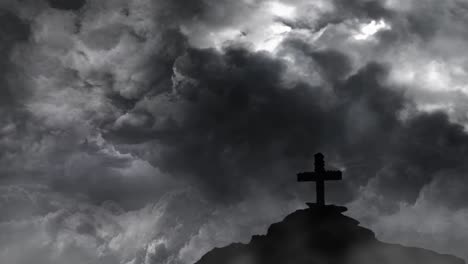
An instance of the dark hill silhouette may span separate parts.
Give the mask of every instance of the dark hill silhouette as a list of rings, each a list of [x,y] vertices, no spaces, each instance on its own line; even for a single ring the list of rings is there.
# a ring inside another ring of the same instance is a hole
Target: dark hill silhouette
[[[465,264],[463,260],[453,256],[440,254],[424,249],[385,243],[378,241],[372,231],[360,226],[359,222],[342,214],[347,208],[329,205],[308,204],[309,208],[297,211],[287,216],[283,221],[270,226],[266,235],[252,237],[251,241],[247,244],[236,243],[223,248],[216,248],[204,255],[196,264],[318,264],[326,263],[339,264],[454,264]]]

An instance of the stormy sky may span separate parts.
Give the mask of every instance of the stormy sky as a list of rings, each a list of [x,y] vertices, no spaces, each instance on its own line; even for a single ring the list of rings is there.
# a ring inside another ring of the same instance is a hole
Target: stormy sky
[[[157,0],[1,0],[0,10],[0,263],[81,264],[191,264],[212,248],[250,239],[250,235],[264,233],[269,225],[314,199],[313,185],[295,182],[297,172],[313,169],[313,155],[319,151],[325,153],[328,167],[344,171],[344,181],[327,185],[327,201],[348,206],[351,215],[376,232],[379,239],[454,254],[467,259],[468,230],[468,58],[466,51],[468,40],[468,2],[461,0]]]

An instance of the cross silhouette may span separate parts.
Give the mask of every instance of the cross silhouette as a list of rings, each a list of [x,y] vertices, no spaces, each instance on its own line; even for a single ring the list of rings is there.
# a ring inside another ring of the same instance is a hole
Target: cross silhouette
[[[305,182],[312,181],[316,182],[316,194],[317,204],[321,206],[325,206],[325,195],[324,191],[325,187],[324,185],[325,181],[338,180],[342,180],[342,171],[326,171],[324,167],[325,167],[324,156],[321,152],[314,155],[315,161],[315,172],[304,172],[296,174],[299,182]]]

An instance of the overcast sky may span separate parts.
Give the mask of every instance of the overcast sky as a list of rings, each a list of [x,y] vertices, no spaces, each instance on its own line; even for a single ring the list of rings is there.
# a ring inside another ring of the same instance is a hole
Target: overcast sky
[[[250,235],[264,233],[269,225],[314,199],[313,184],[295,183],[297,172],[313,169],[313,155],[319,151],[325,153],[328,168],[344,170],[344,181],[327,184],[327,201],[348,206],[351,215],[373,230],[380,240],[423,247],[468,258],[466,250],[468,243],[468,123],[468,2],[464,0],[238,0],[0,0],[0,262],[16,264],[115,264],[191,264],[213,247],[250,239]]]

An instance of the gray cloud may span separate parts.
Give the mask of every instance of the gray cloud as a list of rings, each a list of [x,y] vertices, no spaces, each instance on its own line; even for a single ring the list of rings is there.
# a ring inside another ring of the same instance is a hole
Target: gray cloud
[[[60,0],[48,0],[49,5],[53,8],[59,9],[62,10],[78,10],[82,8],[86,3],[86,0],[74,0],[70,1]]]
[[[1,229],[6,238],[1,240],[0,259],[13,263],[63,263],[64,259],[72,263],[191,263],[212,247],[248,239],[251,233],[262,233],[268,224],[281,218],[311,196],[308,186],[297,186],[293,178],[297,171],[311,169],[313,153],[323,150],[330,167],[345,169],[346,182],[330,185],[330,201],[349,204],[355,216],[374,228],[384,239],[418,245],[461,255],[465,244],[468,238],[454,231],[455,226],[463,229],[466,218],[465,165],[467,154],[465,75],[466,63],[462,52],[466,38],[463,20],[464,3],[457,1],[419,3],[415,1],[282,1],[273,5],[267,1],[88,1],[6,1],[0,14],[0,70],[0,139]],[[429,224],[418,229],[419,223],[428,216],[436,218],[432,224],[443,226],[432,233]],[[364,27],[386,25],[370,33]]]
[[[0,10],[0,24],[1,22],[0,31],[1,35],[0,40],[1,49],[0,56],[2,62],[0,65],[1,74],[0,78],[2,86],[0,100],[2,106],[11,105],[20,98],[21,92],[16,90],[22,90],[13,88],[11,82],[14,82],[14,66],[10,60],[10,53],[15,44],[23,42],[28,40],[30,33],[30,28],[27,22],[23,20],[14,14],[6,10]]]

